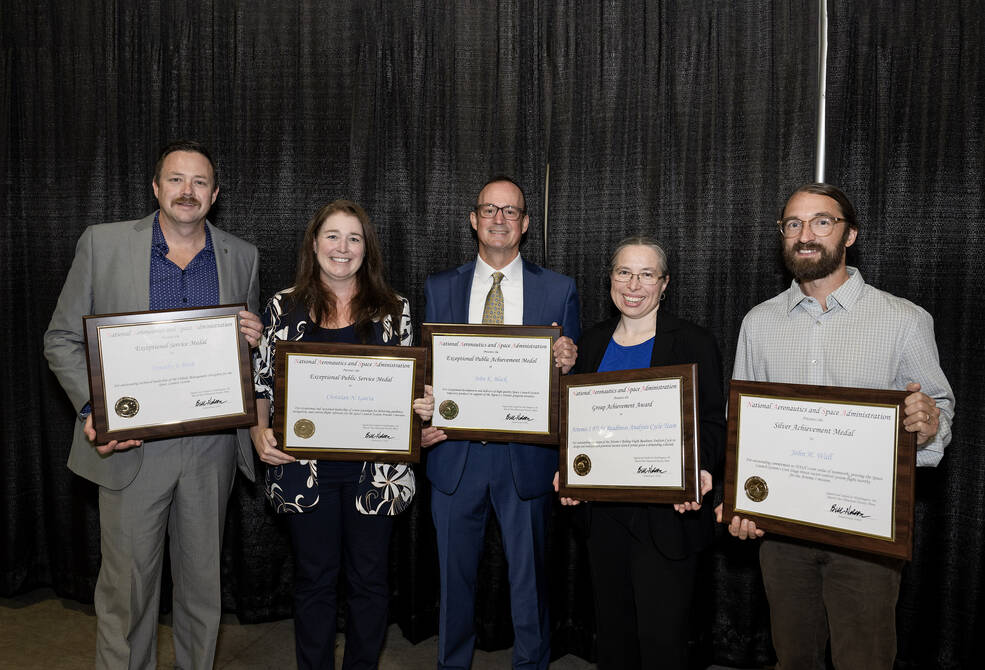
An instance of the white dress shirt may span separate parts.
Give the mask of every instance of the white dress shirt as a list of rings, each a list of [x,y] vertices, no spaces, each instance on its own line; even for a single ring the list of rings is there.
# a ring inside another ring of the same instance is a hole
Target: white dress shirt
[[[504,324],[511,325],[523,325],[523,283],[522,260],[519,253],[515,259],[506,266],[498,271],[504,275],[500,285],[504,301]],[[481,324],[486,298],[493,285],[492,275],[496,270],[483,261],[481,257],[477,257],[472,284],[469,307],[469,324]]]

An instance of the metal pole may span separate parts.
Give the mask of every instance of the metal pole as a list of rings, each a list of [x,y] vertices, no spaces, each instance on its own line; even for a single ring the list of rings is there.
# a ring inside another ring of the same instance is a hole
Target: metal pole
[[[549,198],[550,168],[550,163],[546,162],[544,194],[543,231],[544,239],[544,267],[550,267],[549,249],[549,245],[548,241],[549,237],[548,212]]]
[[[825,176],[825,134],[826,112],[826,70],[827,48],[827,35],[828,29],[826,0],[819,0],[818,7],[818,84],[817,107],[817,128],[816,151],[815,181],[823,184]]]

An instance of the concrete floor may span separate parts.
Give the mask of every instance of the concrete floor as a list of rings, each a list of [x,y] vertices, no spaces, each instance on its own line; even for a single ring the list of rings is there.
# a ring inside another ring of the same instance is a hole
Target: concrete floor
[[[49,590],[39,590],[13,598],[0,598],[0,668],[43,668],[47,670],[74,670],[92,668],[95,651],[95,618],[92,606],[58,598]],[[280,670],[294,667],[293,621],[287,620],[263,624],[240,625],[234,615],[223,615],[214,668],[226,670]],[[380,663],[380,670],[415,670],[435,667],[437,640],[436,636],[412,646],[395,625],[388,632]],[[499,670],[510,667],[510,649],[494,652],[475,651],[473,670]],[[158,637],[158,668],[173,668],[174,654],[170,625],[161,624]],[[551,670],[588,670],[596,666],[572,655],[567,655],[551,664]],[[344,638],[339,636],[336,659],[340,668]],[[709,670],[727,670],[714,665]]]
[[[95,651],[95,618],[92,606],[57,598],[50,590],[40,590],[10,599],[0,598],[0,668],[44,668],[48,670],[75,670],[93,667]],[[282,669],[294,667],[293,621],[287,620],[263,624],[240,625],[234,615],[224,615],[218,642],[215,669],[242,670]],[[436,636],[414,646],[404,638],[395,625],[388,632],[380,663],[380,670],[409,670],[435,667],[437,640]],[[494,652],[476,651],[473,670],[509,669],[511,650]],[[158,636],[158,668],[173,668],[174,657],[171,627],[162,623]],[[550,665],[552,670],[587,670],[596,666],[569,654]],[[337,650],[338,668],[341,664],[344,637],[339,635]]]

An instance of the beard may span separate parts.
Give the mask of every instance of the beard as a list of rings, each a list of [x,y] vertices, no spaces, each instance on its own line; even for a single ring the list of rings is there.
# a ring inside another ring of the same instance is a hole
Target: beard
[[[783,248],[783,257],[785,265],[799,283],[819,280],[833,273],[841,266],[845,251],[849,228],[845,225],[845,230],[840,239],[833,249],[828,249],[817,242],[805,243],[797,242],[791,246]],[[798,256],[797,252],[804,249],[817,250],[819,255],[813,258],[803,258]]]

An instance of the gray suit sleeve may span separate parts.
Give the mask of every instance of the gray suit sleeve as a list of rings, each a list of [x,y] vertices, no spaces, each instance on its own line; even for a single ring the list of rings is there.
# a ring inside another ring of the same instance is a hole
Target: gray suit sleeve
[[[44,352],[50,368],[68,395],[74,407],[79,411],[90,399],[84,342],[82,316],[91,314],[93,302],[92,293],[92,227],[85,229],[77,244],[75,256],[44,337]]]

